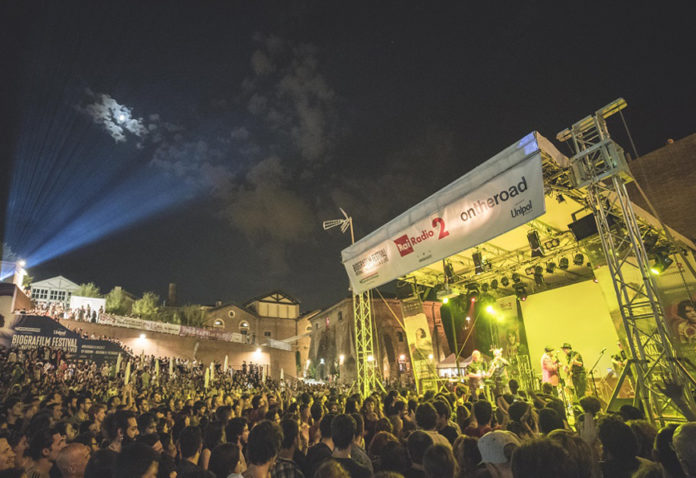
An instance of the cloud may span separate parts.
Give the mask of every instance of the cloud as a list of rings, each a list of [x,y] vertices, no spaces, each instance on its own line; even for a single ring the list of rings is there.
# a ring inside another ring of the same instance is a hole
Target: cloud
[[[132,110],[128,107],[119,103],[108,94],[96,94],[90,90],[86,90],[86,94],[88,103],[77,107],[81,111],[89,116],[95,123],[103,126],[116,142],[125,142],[128,134],[141,138],[147,135],[149,131],[142,118],[135,118],[132,114]]]
[[[243,127],[238,127],[233,129],[230,134],[231,139],[243,141],[249,139],[250,134],[248,130],[244,127],[242,126]]]

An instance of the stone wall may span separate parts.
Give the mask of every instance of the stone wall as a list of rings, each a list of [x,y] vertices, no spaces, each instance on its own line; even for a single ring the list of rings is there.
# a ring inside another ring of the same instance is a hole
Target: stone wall
[[[224,362],[225,355],[229,355],[228,364],[234,368],[239,368],[243,361],[259,364],[266,366],[271,377],[275,379],[279,378],[281,367],[286,377],[296,377],[296,370],[294,352],[262,347],[260,352],[256,351],[258,347],[251,345],[211,340],[204,340],[193,337],[186,337],[97,324],[67,320],[60,320],[61,324],[73,330],[80,329],[91,335],[112,337],[119,340],[126,346],[132,349],[135,354],[143,353],[147,355],[164,356],[172,356],[187,359],[194,359],[193,353],[197,343],[196,359],[204,363],[208,363],[212,361]],[[144,333],[146,338],[139,338]]]

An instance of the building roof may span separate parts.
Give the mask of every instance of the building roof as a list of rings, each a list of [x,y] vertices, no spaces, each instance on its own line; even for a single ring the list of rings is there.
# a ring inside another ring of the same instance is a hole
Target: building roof
[[[247,307],[253,303],[258,302],[279,303],[293,305],[298,305],[300,304],[299,300],[298,300],[289,294],[281,290],[277,289],[263,295],[252,298],[248,300],[244,303],[244,307]]]
[[[36,281],[31,284],[31,289],[39,288],[56,289],[73,290],[77,290],[79,287],[79,285],[71,281],[63,276],[57,276],[39,281]]]

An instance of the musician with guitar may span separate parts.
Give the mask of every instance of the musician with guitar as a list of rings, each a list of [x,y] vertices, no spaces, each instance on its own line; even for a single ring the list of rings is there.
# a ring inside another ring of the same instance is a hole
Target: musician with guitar
[[[484,360],[480,351],[474,350],[472,353],[472,361],[467,367],[467,377],[469,380],[469,387],[474,401],[478,400],[478,395],[484,388],[484,380],[486,377],[488,368]]]
[[[572,382],[576,397],[578,400],[586,395],[587,384],[586,371],[584,365],[583,359],[581,354],[572,350],[572,346],[567,342],[562,345],[561,349],[565,355],[565,363],[563,364],[563,368]]]

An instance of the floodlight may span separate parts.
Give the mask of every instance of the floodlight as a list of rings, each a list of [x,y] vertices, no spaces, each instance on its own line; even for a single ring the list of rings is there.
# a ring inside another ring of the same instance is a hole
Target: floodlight
[[[518,299],[522,301],[525,301],[527,297],[527,293],[526,288],[523,284],[516,284],[515,287],[515,293]]]
[[[569,260],[565,257],[564,257],[559,260],[559,264],[558,267],[563,270],[567,270],[569,266]]]
[[[560,244],[560,240],[556,238],[554,238],[547,241],[544,244],[544,245],[547,249],[551,249],[559,246]]]
[[[527,238],[530,246],[531,252],[531,257],[542,257],[544,256],[538,232],[536,230],[532,230],[527,234]]]
[[[651,230],[648,230],[643,238],[644,247],[646,251],[651,252],[656,245],[658,240],[658,234]]]
[[[543,272],[543,268],[540,266],[535,266],[534,271],[534,276],[535,284],[538,286],[542,286],[544,283]]]
[[[481,252],[476,252],[472,254],[472,258],[475,266],[475,272],[476,274],[480,274],[484,272],[484,263]]]
[[[654,263],[650,270],[654,275],[658,275],[665,271],[674,261],[669,257],[669,252],[663,249],[655,253]]]
[[[519,274],[517,273],[513,273],[512,276],[512,280],[514,284],[520,283],[521,279]]]
[[[481,285],[481,289],[484,293],[488,292],[489,288],[489,284],[488,283],[484,283]]]
[[[493,279],[490,284],[490,288],[493,290],[496,290],[498,288],[498,284],[499,284],[497,279]]]
[[[146,334],[145,333],[141,333],[139,336],[140,339],[144,339],[146,338]]]
[[[495,308],[492,306],[494,305],[488,304],[485,309],[487,313],[491,315],[495,314]]]
[[[575,265],[582,266],[584,262],[584,258],[583,254],[579,253],[575,255],[573,261]]]
[[[546,272],[549,273],[553,273],[556,267],[556,264],[553,262],[548,262],[546,266]]]
[[[22,259],[21,259],[16,263],[20,266],[18,267],[22,267],[22,268],[26,266],[26,261]]]
[[[503,287],[508,287],[509,283],[509,280],[507,276],[503,276],[500,282]]]

